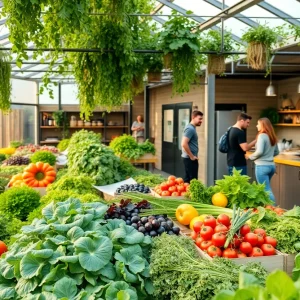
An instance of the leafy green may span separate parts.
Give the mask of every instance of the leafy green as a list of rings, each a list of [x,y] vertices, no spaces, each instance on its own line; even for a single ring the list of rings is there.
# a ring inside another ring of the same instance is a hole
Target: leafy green
[[[5,187],[6,187],[10,180],[9,178],[1,177],[0,178],[0,194],[4,192],[5,191]]]
[[[204,203],[207,204],[212,204],[212,203],[211,199],[214,192],[212,187],[207,187],[200,181],[196,179],[193,179],[190,184],[189,189],[188,196],[191,200],[191,201]]]
[[[166,178],[165,178],[159,174],[152,174],[148,172],[150,174],[145,175],[141,175],[133,176],[133,179],[138,183],[146,185],[144,186],[154,187],[157,185],[161,184],[162,182],[166,181]]]
[[[206,260],[200,258],[191,239],[183,236],[171,236],[164,234],[159,237],[155,238],[151,257],[150,272],[155,290],[155,296],[159,299],[186,299],[190,300],[195,299],[212,299],[214,295],[223,289],[234,290],[238,287],[239,270],[242,270],[259,277],[258,283],[264,285],[267,272],[258,264],[250,264],[246,266],[239,266],[235,264],[230,260],[221,258],[210,261]]]
[[[47,163],[48,163],[53,166],[55,165],[56,161],[56,156],[52,153],[49,151],[36,151],[31,157],[30,159],[32,163],[42,162]]]
[[[57,147],[61,152],[66,150],[68,148],[70,141],[70,139],[64,139],[62,140],[58,143]]]
[[[14,235],[18,233],[22,226],[26,225],[27,223],[20,220],[16,218],[12,218],[7,216],[8,215],[0,214],[0,240],[6,242],[4,243],[9,244],[10,242],[10,238]]]
[[[24,169],[27,166],[0,166],[0,176],[7,177],[13,177],[11,176],[15,175],[19,173],[22,173]]]
[[[24,221],[32,210],[39,206],[40,194],[36,191],[31,188],[26,186],[22,187],[14,187],[9,189],[0,195],[0,211],[1,211],[11,217],[14,217]]]
[[[284,217],[294,217],[300,219],[300,206],[296,206],[296,204],[293,209],[289,210],[288,211],[284,213]]]
[[[268,275],[266,282],[266,286],[264,287],[260,286],[257,282],[257,278],[251,275],[244,272],[241,272],[239,279],[239,287],[236,291],[224,290],[219,292],[213,299],[214,300],[267,300],[271,299],[278,300],[298,300],[300,297],[300,289],[299,282],[293,282],[291,278],[284,272],[280,270],[277,270]]]
[[[147,254],[151,245],[151,238],[144,235],[132,227],[127,225],[123,220],[103,220],[108,207],[101,203],[82,203],[77,199],[72,198],[64,202],[51,203],[43,209],[43,217],[35,220],[29,225],[23,227],[20,234],[16,235],[16,240],[0,260],[0,299],[7,299],[31,299],[116,299],[136,299],[145,298],[152,293]]]
[[[214,187],[214,193],[220,192],[227,196],[229,202],[228,207],[232,207],[235,203],[237,207],[244,208],[255,208],[259,206],[264,206],[267,204],[273,204],[269,196],[265,190],[265,185],[254,182],[251,185],[249,182],[250,177],[245,175],[241,175],[241,171],[234,169],[232,177],[225,175],[223,180],[216,180],[216,184]]]
[[[6,159],[6,155],[1,153],[0,154],[0,163],[1,163]]]

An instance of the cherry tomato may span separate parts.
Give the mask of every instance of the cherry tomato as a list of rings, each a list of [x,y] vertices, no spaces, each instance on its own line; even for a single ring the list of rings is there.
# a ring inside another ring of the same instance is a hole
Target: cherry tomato
[[[261,250],[262,250],[264,255],[267,256],[275,255],[276,253],[275,249],[272,245],[268,244],[264,244],[261,246]]]
[[[217,218],[217,222],[220,224],[222,224],[228,227],[230,224],[230,220],[229,216],[228,216],[225,214],[220,214]]]
[[[214,229],[216,226],[216,220],[213,216],[207,215],[209,216],[206,216],[204,220],[204,224],[205,226],[209,226]]]
[[[168,177],[168,181],[172,181],[170,180],[175,181],[176,179],[176,177],[172,175]]]
[[[173,197],[178,197],[179,195],[179,193],[178,192],[174,192],[170,195]]]
[[[261,234],[263,237],[264,239],[266,236],[266,231],[264,229],[258,228],[254,230],[254,233],[257,234]]]
[[[195,244],[200,248],[201,243],[204,241],[202,237],[197,237],[195,241]]]
[[[211,257],[220,257],[222,256],[222,252],[220,248],[215,246],[210,246],[207,250],[208,255]]]
[[[187,183],[182,184],[186,187],[185,188],[189,186],[191,184]]]
[[[258,233],[257,235],[258,239],[257,246],[260,247],[265,243],[264,238],[262,235],[263,234]]]
[[[207,241],[210,240],[211,240],[212,236],[214,233],[213,229],[211,228],[213,227],[208,226],[204,226],[201,228],[200,235],[203,239]]]
[[[250,243],[252,247],[256,246],[258,242],[258,238],[256,234],[249,232],[251,233],[247,233],[244,237],[244,241],[247,242],[249,242]]]
[[[161,191],[167,191],[169,187],[167,183],[162,183],[160,186]]]
[[[250,254],[249,253],[249,257],[257,257],[262,256],[264,255],[263,251],[259,248],[257,247],[253,247],[253,248]]]
[[[177,187],[177,191],[180,192],[184,192],[185,191],[185,187],[182,185],[178,185]]]
[[[209,247],[213,245],[212,242],[213,241],[205,241],[205,240],[200,244],[200,248],[204,251],[208,249]]]
[[[218,232],[223,233],[227,233],[228,229],[227,226],[226,226],[222,224],[218,224],[214,229],[215,234],[216,233],[220,233]]]
[[[199,233],[202,227],[203,223],[200,221],[196,221],[198,222],[195,222],[193,226],[193,230],[198,233]]]
[[[179,185],[184,183],[183,179],[181,178],[176,178],[175,180],[176,184],[178,184]]]
[[[244,258],[248,256],[244,253],[242,252],[240,252],[242,251],[238,249],[237,252],[237,257],[240,258]]]
[[[251,252],[253,248],[249,242],[242,242],[239,248],[241,252],[245,253],[246,254],[252,253]]]
[[[191,234],[191,238],[194,240],[196,240],[197,236],[198,238],[198,232],[197,234],[194,230]]]
[[[187,193],[188,192],[181,192],[181,196],[185,197]]]
[[[224,250],[222,256],[226,258],[236,258],[238,257],[237,254],[236,250],[229,248],[228,248]]]
[[[265,242],[265,244],[268,244],[272,245],[275,249],[277,245],[277,240],[275,238],[268,236],[266,236],[264,240]]]
[[[250,226],[246,224],[244,225],[240,228],[240,234],[244,236],[248,233],[252,232],[251,231],[250,227],[248,227]]]
[[[212,238],[212,242],[214,246],[219,247],[223,247],[226,241],[226,236],[224,234],[220,233],[216,233],[214,234],[213,234]]]
[[[166,196],[170,196],[171,195],[169,191],[162,191],[161,196],[164,196],[162,197]]]
[[[167,183],[168,186],[171,187],[176,185],[175,180],[168,180]]]
[[[174,186],[170,186],[168,190],[171,194],[175,192],[177,192],[177,188]]]

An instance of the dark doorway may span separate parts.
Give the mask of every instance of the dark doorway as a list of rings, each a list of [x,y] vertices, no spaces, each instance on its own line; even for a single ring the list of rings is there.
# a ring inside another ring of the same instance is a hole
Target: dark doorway
[[[162,169],[163,171],[178,177],[184,177],[184,168],[183,163],[181,157],[181,140],[183,131],[186,125],[190,122],[191,118],[192,108],[192,103],[181,103],[177,104],[170,104],[162,106]]]

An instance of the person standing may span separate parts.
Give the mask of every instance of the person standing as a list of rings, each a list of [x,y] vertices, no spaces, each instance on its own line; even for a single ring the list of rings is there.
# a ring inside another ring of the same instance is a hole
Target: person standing
[[[256,127],[258,131],[256,149],[254,153],[245,157],[255,162],[255,173],[257,182],[261,184],[265,183],[265,189],[269,194],[271,200],[275,202],[275,198],[271,188],[270,183],[271,179],[275,173],[276,170],[274,160],[274,156],[279,154],[277,143],[277,138],[273,126],[268,118],[262,118],[258,120]]]
[[[252,117],[244,113],[240,113],[238,117],[236,123],[230,129],[228,135],[228,147],[227,158],[228,172],[231,176],[233,172],[233,168],[240,170],[242,175],[247,175],[247,165],[245,155],[246,151],[250,150],[254,146],[256,142],[255,140],[248,144],[246,138],[246,134],[245,130],[249,127]]]
[[[132,135],[136,140],[139,143],[143,143],[144,141],[144,134],[145,126],[142,114],[137,116],[137,121],[134,121],[131,128],[132,132],[133,132]]]
[[[196,131],[196,127],[201,126],[203,119],[203,113],[200,111],[192,111],[192,119],[190,123],[185,127],[181,143],[182,149],[182,155],[185,171],[184,182],[189,183],[193,179],[198,179],[198,170],[199,166],[198,161],[198,136]]]

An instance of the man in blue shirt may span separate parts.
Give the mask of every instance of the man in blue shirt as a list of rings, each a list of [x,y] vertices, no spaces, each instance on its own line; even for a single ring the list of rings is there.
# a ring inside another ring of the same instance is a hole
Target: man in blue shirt
[[[198,179],[198,136],[196,130],[196,126],[201,126],[203,119],[203,113],[200,111],[193,111],[192,115],[192,119],[190,123],[186,126],[184,130],[181,144],[182,148],[182,156],[185,168],[184,182],[189,183],[193,179]]]

